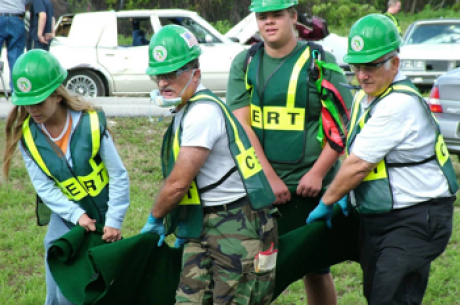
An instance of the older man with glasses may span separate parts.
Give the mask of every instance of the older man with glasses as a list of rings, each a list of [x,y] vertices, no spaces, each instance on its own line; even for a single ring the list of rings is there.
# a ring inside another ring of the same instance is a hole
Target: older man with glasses
[[[352,203],[360,213],[360,263],[363,270],[364,294],[370,305],[405,304],[421,304],[428,282],[431,262],[445,250],[452,232],[453,205],[458,187],[452,164],[440,130],[425,101],[416,88],[399,70],[400,60],[397,53],[402,40],[394,23],[384,15],[372,14],[359,19],[350,29],[348,51],[344,59],[355,73],[361,89],[355,96],[346,148],[348,156],[318,206],[310,215],[307,222],[330,219],[333,204],[351,192]]]
[[[165,180],[142,232],[160,234],[158,246],[162,245],[165,235],[173,233],[176,237],[176,247],[184,246],[183,267],[176,295],[176,304],[269,304],[272,297],[277,254],[277,226],[273,215],[278,211],[270,207],[275,198],[252,146],[243,128],[224,103],[215,95],[201,84],[199,62],[201,49],[195,36],[185,28],[175,25],[164,26],[152,39],[149,48],[150,63],[147,72],[158,85],[158,89],[152,92],[151,96],[155,104],[164,107],[173,107],[175,115],[164,137],[161,155]]]

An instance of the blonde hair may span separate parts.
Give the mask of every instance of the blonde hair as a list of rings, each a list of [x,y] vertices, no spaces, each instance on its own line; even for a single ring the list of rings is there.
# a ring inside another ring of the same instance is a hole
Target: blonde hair
[[[14,106],[10,112],[7,119],[5,128],[6,138],[6,143],[3,161],[4,161],[3,168],[3,172],[5,181],[8,181],[9,172],[12,161],[18,142],[23,137],[22,129],[22,125],[29,115],[24,106]],[[85,111],[98,109],[93,104],[84,100],[79,96],[71,95],[63,85],[61,85],[50,95],[55,96],[62,96],[61,105],[69,109],[76,111]]]

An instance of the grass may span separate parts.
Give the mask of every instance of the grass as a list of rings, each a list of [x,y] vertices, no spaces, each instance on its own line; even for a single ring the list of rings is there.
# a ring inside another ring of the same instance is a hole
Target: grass
[[[45,297],[45,281],[43,240],[47,228],[37,226],[34,213],[35,202],[34,191],[19,154],[14,159],[8,184],[3,183],[0,190],[0,305],[30,305],[43,304]],[[151,123],[145,118],[110,118],[111,128],[115,136],[119,152],[128,170],[131,182],[131,203],[123,227],[123,236],[128,237],[138,234],[144,224],[161,182],[160,150],[162,137],[168,122]],[[454,230],[452,238],[446,252],[433,263],[429,286],[423,304],[460,304],[460,248],[459,244],[460,234]],[[332,273],[334,277],[340,304],[351,305],[366,304],[361,287],[361,272],[359,264],[348,262],[332,267]],[[302,281],[298,281],[290,286],[273,304],[306,304]],[[460,213],[457,209],[455,216],[455,227],[459,227]],[[455,157],[455,166],[458,177],[460,177],[460,165]],[[5,120],[0,120],[0,129],[4,130]],[[0,136],[0,143],[4,143],[4,132]],[[0,145],[0,154],[3,155],[4,145]],[[173,242],[169,237],[168,242]]]

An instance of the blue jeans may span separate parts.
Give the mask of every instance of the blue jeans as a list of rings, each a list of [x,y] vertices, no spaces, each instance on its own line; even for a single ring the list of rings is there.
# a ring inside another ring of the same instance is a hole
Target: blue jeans
[[[10,81],[9,85],[12,92],[13,91],[12,72],[13,67],[18,57],[24,53],[25,43],[25,31],[24,20],[17,16],[0,16],[0,53],[4,43],[6,40],[8,61],[10,72]]]
[[[48,250],[55,241],[70,230],[61,218],[56,214],[52,213],[51,215],[50,222],[48,226],[48,230],[45,237],[44,242],[46,252],[45,256],[46,276],[47,293],[46,297],[46,301],[45,305],[73,305],[63,295],[57,285],[50,271],[48,263],[46,258]]]

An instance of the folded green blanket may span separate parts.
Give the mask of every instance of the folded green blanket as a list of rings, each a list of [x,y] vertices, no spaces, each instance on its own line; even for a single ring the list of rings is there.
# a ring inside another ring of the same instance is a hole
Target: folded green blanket
[[[152,234],[141,234],[113,243],[106,243],[101,240],[102,228],[98,227],[96,232],[88,233],[81,227],[77,226],[54,243],[47,256],[51,271],[63,294],[74,304],[104,304],[169,305],[175,303],[175,291],[179,280],[182,250],[171,248],[166,244],[159,248],[156,246],[159,236]],[[358,260],[358,222],[355,214],[345,218],[337,207],[334,213],[332,230],[328,229],[323,221],[303,226],[284,235],[280,235],[275,294],[274,299],[293,282],[299,279],[304,275],[347,260]]]

